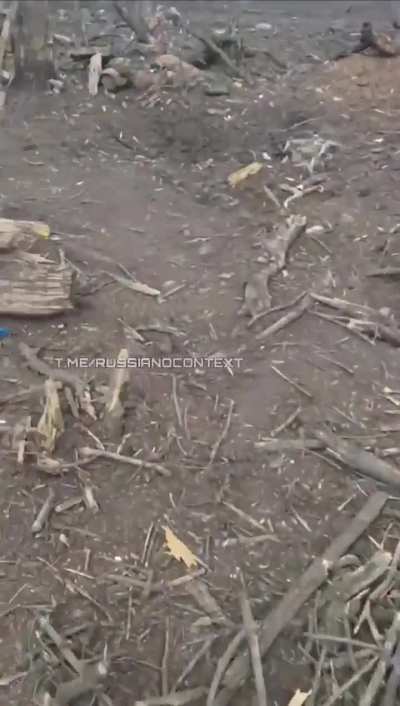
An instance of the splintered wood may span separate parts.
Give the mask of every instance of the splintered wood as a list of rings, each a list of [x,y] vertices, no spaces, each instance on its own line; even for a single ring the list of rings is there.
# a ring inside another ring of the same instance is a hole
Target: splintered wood
[[[67,266],[53,264],[49,265],[45,264],[31,265],[27,263],[22,265],[18,262],[4,261],[1,266],[0,291],[0,314],[5,315],[36,317],[46,317],[73,310],[73,285],[74,279],[72,270]]]
[[[98,87],[102,70],[102,53],[96,53],[91,57],[89,65],[88,82],[88,88],[90,96],[96,96],[98,92]]]
[[[0,218],[0,252],[7,252],[23,245],[30,245],[34,242],[36,238],[41,238],[48,239],[50,235],[50,228],[46,223],[38,221],[18,220]]]
[[[130,378],[129,371],[127,367],[127,362],[129,357],[129,353],[127,349],[122,349],[118,355],[118,360],[122,364],[112,370],[110,384],[106,396],[105,419],[109,433],[114,437],[120,438],[122,429],[122,423],[124,414],[123,399],[124,390]]]
[[[64,422],[58,392],[59,385],[54,380],[50,379],[45,382],[45,407],[42,416],[39,421],[37,428],[43,439],[42,444],[44,450],[51,454],[54,451],[58,437],[64,432]]]
[[[306,218],[302,216],[290,216],[285,223],[277,227],[275,234],[270,241],[267,242],[266,247],[271,263],[250,278],[245,285],[244,292],[244,302],[243,313],[247,312],[253,317],[270,308],[271,302],[271,297],[268,286],[270,279],[277,274],[282,271],[285,265],[288,252],[290,248],[301,233],[305,230],[307,222]]]

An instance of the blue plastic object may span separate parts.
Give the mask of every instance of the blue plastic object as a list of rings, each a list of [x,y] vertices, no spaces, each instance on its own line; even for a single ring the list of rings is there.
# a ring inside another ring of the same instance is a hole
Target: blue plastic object
[[[5,327],[0,327],[0,340],[6,338],[12,334],[10,333],[12,333],[10,329]]]

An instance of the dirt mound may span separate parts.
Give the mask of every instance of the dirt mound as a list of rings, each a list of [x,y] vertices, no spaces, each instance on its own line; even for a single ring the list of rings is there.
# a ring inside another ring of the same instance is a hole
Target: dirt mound
[[[314,74],[314,88],[324,99],[337,104],[340,109],[349,110],[365,109],[389,112],[400,107],[400,98],[398,88],[400,73],[400,57],[382,59],[376,57],[361,55],[355,55],[325,66],[319,74]]]

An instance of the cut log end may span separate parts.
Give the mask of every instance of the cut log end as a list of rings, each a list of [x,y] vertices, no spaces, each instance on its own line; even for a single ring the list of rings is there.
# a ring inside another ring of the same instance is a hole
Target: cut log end
[[[73,310],[74,306],[73,287],[74,279],[72,270],[66,266],[50,265],[31,265],[16,263],[7,263],[5,270],[0,269],[0,314],[13,316],[46,317]]]

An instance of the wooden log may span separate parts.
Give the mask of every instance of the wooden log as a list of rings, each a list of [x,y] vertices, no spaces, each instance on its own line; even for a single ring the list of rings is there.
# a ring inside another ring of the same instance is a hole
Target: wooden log
[[[47,317],[74,309],[73,298],[73,273],[70,267],[51,264],[30,265],[26,263],[6,262],[0,268],[0,315],[36,317]]]
[[[108,59],[112,57],[112,49],[110,44],[102,46],[98,45],[94,46],[83,46],[75,47],[71,48],[70,53],[71,58],[75,61],[88,61],[95,55],[100,53],[103,59]]]
[[[3,68],[4,57],[8,47],[10,39],[11,29],[11,24],[15,17],[16,12],[18,3],[14,1],[11,4],[10,8],[7,10],[2,29],[0,39],[0,70],[4,69]]]
[[[50,37],[49,0],[25,0],[17,3],[17,9],[15,27],[15,64],[16,70],[14,82],[16,86],[39,90],[46,89],[48,80],[55,77],[53,49]]]
[[[323,430],[314,430],[314,435],[317,439],[325,444],[328,454],[339,461],[360,473],[374,479],[379,482],[387,484],[395,488],[400,488],[400,472],[397,468],[385,461],[379,458],[374,454],[363,449],[354,444],[339,438],[333,433],[325,429]]]
[[[40,237],[46,239],[50,236],[50,228],[46,223],[38,221],[17,220],[0,218],[0,252],[5,252],[28,245],[32,244],[36,238]]]

